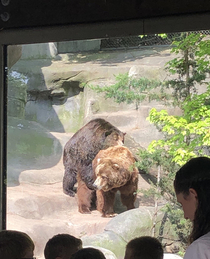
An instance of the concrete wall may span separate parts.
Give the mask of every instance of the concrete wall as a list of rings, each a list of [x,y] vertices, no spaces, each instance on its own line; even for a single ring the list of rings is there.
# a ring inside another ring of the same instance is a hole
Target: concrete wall
[[[98,51],[100,50],[100,46],[101,40],[85,40],[81,41],[70,41],[66,42],[50,43],[32,44],[22,45],[22,55],[21,59],[50,59],[54,58],[60,53],[68,53],[83,52],[94,51]]]
[[[99,51],[100,49],[101,40],[95,39],[97,40],[84,40],[76,41],[62,42],[58,42],[57,49],[58,47],[58,53],[72,53],[86,51]]]
[[[21,59],[51,59],[57,55],[57,43],[43,43],[39,44],[32,44],[22,45],[22,55]]]

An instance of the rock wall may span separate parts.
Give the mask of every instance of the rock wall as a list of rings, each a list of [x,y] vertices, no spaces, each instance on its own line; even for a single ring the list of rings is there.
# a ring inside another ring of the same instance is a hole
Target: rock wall
[[[11,75],[9,82],[8,95],[8,113],[9,117],[8,124],[8,179],[19,183],[21,172],[27,170],[42,169],[48,166],[54,166],[62,157],[63,147],[68,138],[91,119],[98,117],[104,118],[124,132],[126,132],[126,143],[129,143],[128,147],[135,151],[139,148],[148,146],[151,141],[162,137],[161,133],[157,131],[155,127],[146,120],[152,107],[156,107],[159,110],[166,108],[170,114],[179,114],[180,110],[169,107],[165,107],[161,104],[157,102],[142,102],[138,111],[135,108],[135,104],[118,104],[112,99],[105,99],[103,94],[98,94],[89,88],[86,84],[100,85],[101,87],[115,83],[115,75],[126,72],[134,76],[138,75],[144,77],[163,79],[166,75],[164,69],[165,63],[172,58],[168,47],[142,48],[137,50],[88,53],[51,55],[43,59],[43,53],[49,55],[51,43],[47,44],[37,44],[28,46],[24,46],[22,58],[10,69]],[[62,179],[61,175],[53,179]],[[36,56],[40,58],[35,59]]]
[[[167,47],[145,48],[137,50],[109,52],[58,54],[49,52],[49,45],[35,46],[34,52],[31,44],[27,49],[28,53],[12,67],[11,71],[24,75],[25,79],[23,87],[18,88],[15,82],[11,80],[9,86],[13,90],[9,93],[8,144],[8,160],[7,171],[8,177],[7,200],[7,228],[24,231],[30,235],[35,242],[36,247],[35,254],[38,258],[43,259],[43,251],[45,243],[54,235],[60,233],[68,233],[81,238],[85,246],[98,246],[111,251],[119,258],[123,258],[126,242],[131,238],[141,235],[150,234],[152,222],[154,200],[145,200],[141,192],[137,194],[136,209],[129,213],[119,210],[120,215],[113,219],[102,218],[99,212],[94,211],[89,215],[79,214],[77,207],[77,197],[69,197],[62,192],[62,179],[64,170],[62,160],[63,147],[72,135],[84,124],[93,118],[99,117],[104,118],[126,133],[126,146],[135,151],[142,146],[146,147],[151,140],[161,138],[160,134],[146,119],[152,106],[159,109],[167,108],[156,102],[149,103],[143,102],[137,112],[134,105],[117,104],[111,99],[106,100],[102,94],[97,94],[87,87],[86,84],[98,84],[102,86],[114,83],[115,75],[127,72],[134,75],[138,75],[161,79],[165,77],[164,66],[165,62],[171,59],[170,51]],[[139,190],[149,188],[149,183],[145,175],[139,175]],[[12,101],[12,97],[18,97],[22,103],[21,112],[17,111],[18,104]],[[170,108],[170,114],[179,114],[178,110]],[[46,48],[47,52],[41,52]],[[150,208],[144,208],[145,204]]]
[[[105,86],[115,82],[115,75],[127,72],[132,75],[136,75],[151,78],[163,79],[166,75],[164,68],[164,64],[172,58],[168,47],[158,47],[154,48],[148,47],[149,48],[127,51],[103,52],[76,54],[62,54],[46,59],[40,59],[43,55],[39,54],[39,59],[34,59],[25,58],[23,53],[22,58],[12,69],[22,74],[27,78],[27,101],[25,107],[25,119],[35,121],[39,123],[50,131],[61,132],[76,132],[80,127],[91,119],[97,117],[101,117],[106,119],[132,136],[137,142],[146,147],[151,140],[161,138],[160,134],[146,119],[151,108],[155,107],[159,110],[165,108],[162,104],[155,102],[143,102],[140,106],[139,111],[135,111],[135,105],[117,104],[111,99],[105,100],[103,94],[97,94],[87,87],[86,84],[91,84]],[[179,114],[180,110],[172,108],[167,108],[171,114]],[[36,56],[37,45],[34,51],[30,51]],[[27,48],[33,48],[33,46],[27,46]]]

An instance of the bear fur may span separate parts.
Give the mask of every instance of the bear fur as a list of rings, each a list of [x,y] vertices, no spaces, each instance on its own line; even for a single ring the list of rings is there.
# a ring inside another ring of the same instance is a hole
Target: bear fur
[[[78,181],[77,195],[79,211],[82,213],[90,213],[91,203],[94,194],[92,190],[94,189],[93,184],[94,180],[93,176],[94,176],[92,168],[92,161],[100,150],[105,149],[111,146],[119,145],[123,145],[124,141],[124,137],[125,133],[122,132],[114,126],[105,120],[100,118],[98,118],[90,121],[74,134],[71,138],[66,144],[64,148],[63,158],[63,162],[65,169],[63,180],[63,189],[64,193],[72,197],[75,197],[74,186]]]
[[[116,192],[119,190],[122,204],[126,206],[128,210],[135,208],[134,203],[136,199],[138,184],[138,176],[139,172],[137,167],[135,165],[136,159],[128,148],[123,146],[114,146],[101,151],[97,154],[92,163],[94,173],[96,179],[93,185],[97,189],[96,193],[97,203],[97,210],[101,212],[103,217],[110,217],[114,216],[114,204]]]

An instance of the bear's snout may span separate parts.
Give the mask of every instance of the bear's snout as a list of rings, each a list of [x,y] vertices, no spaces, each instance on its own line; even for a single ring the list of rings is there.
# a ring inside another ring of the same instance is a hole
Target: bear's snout
[[[99,190],[103,189],[102,188],[99,177],[96,177],[98,178],[94,181],[93,185],[95,189]]]
[[[92,183],[94,184],[92,185],[95,191],[96,190],[98,189],[96,184]]]

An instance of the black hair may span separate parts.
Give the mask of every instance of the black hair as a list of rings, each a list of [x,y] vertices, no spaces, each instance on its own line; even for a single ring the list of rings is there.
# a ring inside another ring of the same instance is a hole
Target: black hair
[[[206,157],[197,157],[190,160],[177,171],[174,182],[174,187],[176,194],[182,193],[184,197],[189,195],[189,189],[191,188],[195,190],[197,194],[198,203],[195,214],[193,222],[193,228],[190,237],[190,243],[197,239],[201,236],[209,232],[210,230],[210,208],[209,204],[210,192],[210,158]]]
[[[71,259],[106,259],[106,258],[102,252],[98,249],[90,247],[86,247],[88,248],[84,248],[80,250],[79,251],[72,255]]]
[[[78,250],[82,248],[82,240],[71,235],[67,234],[58,234],[49,239],[45,246],[44,253],[45,258],[48,259],[54,259],[57,257],[61,257],[61,258],[67,255],[69,255],[69,257]]]
[[[25,233],[20,231],[12,230],[3,230],[1,231],[0,232],[0,258],[14,259],[18,259],[24,257],[28,250],[29,250],[33,251],[35,247],[34,243],[30,237]]]
[[[162,245],[158,239],[154,237],[148,236],[140,236],[142,237],[135,238],[128,242],[128,243],[126,246],[126,250],[130,249],[129,250],[130,254],[129,259],[163,259],[163,249]]]

